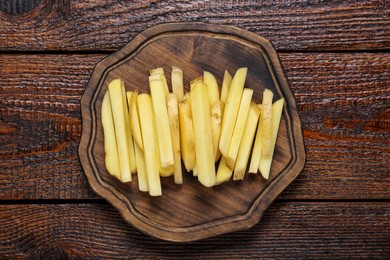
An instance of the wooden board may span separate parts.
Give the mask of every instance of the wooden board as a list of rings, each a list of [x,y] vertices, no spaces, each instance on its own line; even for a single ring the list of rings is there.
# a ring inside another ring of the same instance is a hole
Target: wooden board
[[[137,228],[149,234],[166,240],[177,241],[191,241],[250,227],[259,221],[265,210],[272,202],[296,177],[302,169],[306,159],[300,122],[294,98],[288,85],[277,56],[271,45],[267,40],[252,33],[233,27],[212,25],[200,23],[188,23],[186,24],[169,24],[157,26],[143,32],[123,48],[99,63],[95,68],[81,102],[82,106],[83,131],[79,148],[80,161],[91,185],[95,192],[107,200],[118,209],[126,220]],[[233,73],[240,67],[248,67],[246,86],[255,90],[253,100],[260,104],[263,90],[267,87],[275,93],[274,100],[284,97],[286,104],[284,109],[275,151],[274,159],[269,181],[265,181],[260,175],[250,175],[242,182],[232,182],[211,188],[204,187],[190,174],[184,173],[184,185],[176,185],[171,178],[162,178],[163,197],[152,197],[139,191],[135,180],[129,184],[123,184],[107,173],[104,162],[103,135],[100,116],[101,102],[109,82],[117,77],[124,80],[128,90],[136,90],[140,93],[148,92],[148,69],[163,66],[168,73],[173,65],[182,68],[185,73],[185,84],[189,87],[189,81],[206,70],[212,73],[220,80],[225,68]]]
[[[278,50],[359,50],[374,49],[381,50],[390,48],[389,1],[385,0],[343,1],[275,1],[271,0],[255,1],[179,1],[175,0],[161,1],[150,0],[134,1],[115,0],[107,1],[36,0],[23,1],[7,0],[0,7],[0,50],[15,51],[88,51],[115,50],[121,47],[145,29],[158,24],[173,22],[201,21],[216,24],[234,25],[270,39]],[[18,2],[13,5],[9,2]]]
[[[385,181],[389,175],[390,141],[389,123],[390,89],[390,53],[327,53],[278,53],[296,99],[304,129],[305,145],[307,149],[307,162],[303,171],[291,185],[280,195],[279,199],[337,200],[346,199],[390,199],[390,181]],[[2,180],[0,184],[0,200],[69,199],[95,199],[99,197],[91,190],[78,159],[77,150],[82,130],[80,101],[95,65],[108,55],[102,54],[0,54],[0,173]],[[350,164],[359,157],[359,164]]]
[[[185,243],[175,243],[154,239],[129,226],[115,209],[108,205],[90,204],[0,205],[0,259],[6,259],[83,259],[97,258],[164,259],[266,259],[285,259],[286,257],[296,259],[314,259],[327,257],[333,259],[367,258],[372,259],[388,259],[390,252],[390,204],[386,202],[275,202],[266,212],[261,222],[250,229],[219,236],[200,241]]]

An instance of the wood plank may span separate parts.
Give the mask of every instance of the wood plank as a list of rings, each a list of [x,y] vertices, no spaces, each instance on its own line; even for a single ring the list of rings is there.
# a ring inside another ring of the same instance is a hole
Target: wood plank
[[[280,202],[272,205],[260,223],[250,229],[190,243],[175,243],[158,240],[141,233],[127,224],[116,210],[109,205],[85,204],[7,205],[0,205],[0,258],[5,259],[17,257],[24,258],[82,258],[109,258],[128,257],[136,259],[171,259],[180,255],[180,259],[208,259],[212,256],[217,259],[231,259],[288,258],[357,258],[388,258],[390,254],[390,205],[386,202],[368,202],[364,203],[352,202],[339,202],[330,204],[326,202]]]
[[[121,0],[103,1],[43,0],[39,2],[31,0],[38,4],[32,11],[20,14],[15,14],[29,9],[31,4],[22,5],[18,11],[4,5],[2,9],[8,13],[0,12],[0,50],[5,51],[63,50],[70,51],[115,50],[125,44],[143,30],[157,24],[171,22],[200,21],[210,23],[234,25],[256,33],[270,39],[278,50],[344,50],[389,49],[390,45],[390,14],[389,1],[378,0],[372,1],[290,1],[274,1],[270,0],[262,1],[163,1],[141,0],[129,2]]]
[[[307,156],[307,162],[304,170],[280,198],[286,199],[389,199],[390,137],[389,125],[390,89],[390,53],[281,53],[280,57],[298,104],[303,125]],[[78,161],[77,148],[81,132],[80,109],[80,100],[94,66],[105,55],[0,55],[0,200],[21,199],[70,199],[97,198],[91,190]]]

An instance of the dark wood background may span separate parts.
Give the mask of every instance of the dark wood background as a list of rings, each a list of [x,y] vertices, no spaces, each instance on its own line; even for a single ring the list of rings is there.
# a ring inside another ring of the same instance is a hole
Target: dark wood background
[[[337,258],[359,257],[372,258],[390,258],[390,1],[165,1],[131,1],[9,0],[0,2],[0,258],[133,258],[224,259],[275,258],[279,257],[308,258],[320,257]],[[79,163],[77,149],[81,132],[80,100],[92,71],[97,62],[125,44],[143,30],[153,25],[176,21],[197,21],[234,25],[269,38],[278,52],[299,107],[307,152],[307,163],[302,173],[271,206],[260,223],[251,229],[191,243],[177,244],[158,240],[144,235],[127,224],[115,209],[92,192]]]

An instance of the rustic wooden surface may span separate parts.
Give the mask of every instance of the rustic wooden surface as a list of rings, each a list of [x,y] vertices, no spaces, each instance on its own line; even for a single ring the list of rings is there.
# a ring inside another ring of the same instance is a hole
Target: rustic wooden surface
[[[56,0],[26,1],[0,1],[0,220],[1,226],[0,258],[48,258],[63,257],[84,258],[88,257],[171,258],[182,256],[189,258],[208,258],[214,254],[216,258],[294,257],[309,258],[319,257],[340,258],[352,257],[389,258],[390,142],[390,54],[389,1],[361,1],[354,3],[343,1],[281,1],[277,4],[272,1],[219,1],[215,3],[208,1],[141,1],[130,4],[123,1],[81,1]],[[234,25],[254,32],[270,39],[278,51],[288,79],[297,101],[303,126],[307,155],[306,167],[298,178],[266,213],[265,218],[252,229],[198,242],[178,245],[153,239],[140,233],[126,224],[115,210],[97,197],[90,189],[77,157],[77,147],[81,132],[80,100],[94,66],[101,59],[126,43],[143,30],[154,24],[176,21],[201,21]]]

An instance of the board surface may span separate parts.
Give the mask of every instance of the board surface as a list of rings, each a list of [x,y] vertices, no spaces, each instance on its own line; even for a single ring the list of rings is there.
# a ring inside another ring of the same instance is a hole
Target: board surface
[[[79,148],[79,155],[83,168],[94,191],[108,201],[119,210],[124,219],[143,232],[162,239],[173,241],[191,241],[251,227],[259,221],[265,210],[272,202],[298,175],[303,168],[306,157],[303,142],[301,126],[294,98],[283,72],[277,55],[269,41],[250,32],[233,27],[199,23],[185,23],[181,24],[165,24],[153,27],[143,32],[124,47],[100,62],[95,68],[81,102],[83,130]],[[269,87],[274,93],[274,101],[281,97],[286,98],[269,181],[265,181],[260,175],[247,175],[243,181],[236,182],[232,181],[210,188],[203,187],[192,174],[183,171],[184,182],[182,186],[174,184],[172,177],[162,178],[163,197],[152,197],[138,190],[136,178],[131,183],[123,184],[108,174],[104,164],[103,133],[101,122],[101,102],[109,82],[117,77],[125,80],[126,90],[136,90],[140,93],[149,92],[148,83],[148,69],[163,67],[169,83],[171,66],[183,68],[186,90],[188,90],[189,81],[199,75],[206,69],[215,75],[220,86],[223,73],[226,68],[232,75],[239,67],[248,67],[248,75],[245,87],[254,89],[253,100],[259,103],[264,89]]]

